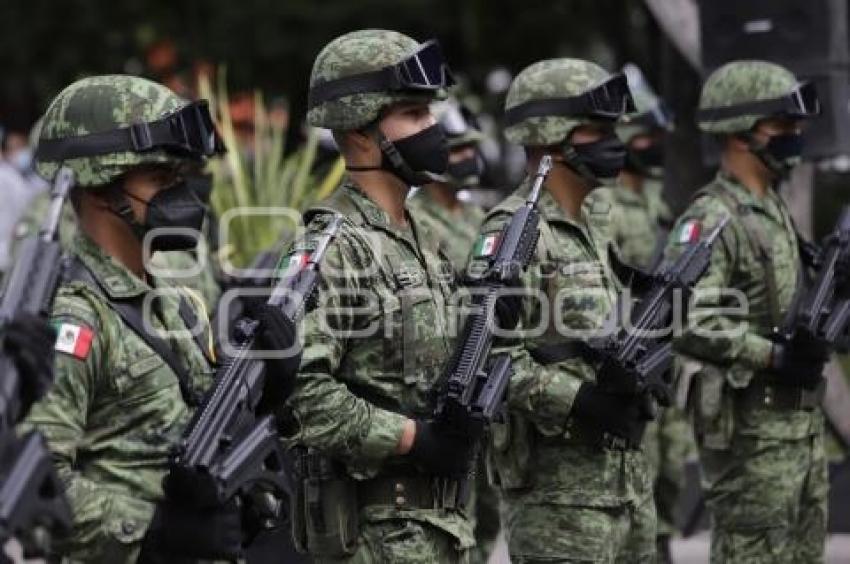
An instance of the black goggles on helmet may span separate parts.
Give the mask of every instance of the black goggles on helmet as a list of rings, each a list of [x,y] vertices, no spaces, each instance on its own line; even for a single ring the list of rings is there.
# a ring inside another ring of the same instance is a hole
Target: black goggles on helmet
[[[534,100],[523,103],[506,110],[505,115],[506,125],[511,126],[529,118],[538,117],[567,116],[584,116],[607,120],[616,120],[624,114],[636,111],[625,74],[619,73],[593,88],[579,95],[570,97]]]
[[[311,108],[327,101],[338,99],[345,96],[362,93],[388,91],[392,92],[415,91],[434,92],[440,89],[449,87],[455,84],[455,80],[442,53],[439,43],[435,40],[429,40],[421,45],[415,52],[400,62],[375,71],[352,75],[331,80],[314,85],[310,90],[308,96],[308,107]]]
[[[190,103],[160,119],[150,122],[135,123],[123,128],[77,136],[39,141],[36,153],[36,159],[44,161],[63,161],[69,159],[123,152],[145,153],[149,151],[160,150],[180,156],[195,158],[208,157],[226,152],[223,141],[216,131],[206,99]]]
[[[785,116],[795,119],[804,119],[819,115],[821,111],[821,106],[814,83],[807,81],[800,83],[789,93],[781,97],[713,108],[702,109],[697,112],[697,121],[716,121],[749,115],[770,116]]]

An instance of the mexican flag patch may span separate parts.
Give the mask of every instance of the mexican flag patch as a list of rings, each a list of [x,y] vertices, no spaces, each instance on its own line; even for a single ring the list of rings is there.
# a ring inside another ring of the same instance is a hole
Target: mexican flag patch
[[[307,263],[310,256],[310,252],[295,252],[283,258],[280,265],[280,269],[283,275],[288,275],[293,274],[301,270]]]
[[[86,358],[90,351],[94,333],[91,329],[85,326],[77,325],[69,323],[61,323],[56,326],[57,332],[57,339],[55,345],[55,350],[61,352],[71,355],[81,360]]]
[[[693,219],[684,223],[681,227],[677,237],[677,243],[682,244],[692,243],[698,241],[700,237],[702,229],[701,223],[699,220]]]
[[[500,238],[501,233],[495,233],[491,234],[487,234],[480,236],[473,249],[473,257],[486,257],[492,255],[496,251]]]

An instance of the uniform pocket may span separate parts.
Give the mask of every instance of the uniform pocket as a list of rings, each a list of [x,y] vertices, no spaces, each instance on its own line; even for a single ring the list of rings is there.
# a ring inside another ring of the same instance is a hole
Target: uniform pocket
[[[732,394],[725,375],[719,368],[709,365],[705,365],[700,372],[695,375],[695,392],[692,396],[695,432],[699,442],[706,448],[717,450],[727,450],[730,446],[734,429]]]
[[[135,562],[138,557],[142,541],[146,533],[154,512],[154,504],[124,495],[116,494],[108,498],[104,523],[106,539],[101,555],[97,560],[104,562]]]

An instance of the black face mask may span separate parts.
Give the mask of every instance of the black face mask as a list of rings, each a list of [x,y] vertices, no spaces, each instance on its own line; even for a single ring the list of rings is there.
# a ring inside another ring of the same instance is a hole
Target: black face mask
[[[186,183],[192,191],[203,204],[208,205],[211,199],[211,193],[213,189],[213,179],[211,174],[195,174],[186,176]]]
[[[800,163],[803,147],[803,138],[801,133],[789,133],[769,137],[767,144],[759,144],[750,134],[743,138],[749,143],[750,149],[762,162],[767,168],[780,178],[787,179],[792,169]]]
[[[484,168],[482,159],[478,155],[452,163],[449,163],[446,170],[446,175],[450,183],[459,189],[478,186]]]
[[[664,151],[662,143],[654,143],[647,147],[642,149],[628,149],[625,168],[646,176],[653,176],[653,169],[660,169],[664,163]]]
[[[185,179],[167,188],[161,189],[148,201],[144,221],[141,225],[132,213],[128,203],[118,208],[117,212],[133,229],[140,240],[148,233],[155,229],[164,228],[178,228],[190,230],[189,234],[164,232],[156,235],[151,239],[151,251],[162,251],[186,250],[194,248],[197,244],[206,214],[206,206],[199,199]],[[144,201],[122,191],[124,196],[140,201]]]
[[[586,180],[592,187],[596,187],[616,178],[624,166],[626,158],[626,147],[615,134],[610,134],[595,142],[565,146],[565,163]]]
[[[413,135],[389,142],[379,131],[379,142],[383,155],[381,167],[395,174],[409,185],[421,185],[441,179],[440,175],[445,174],[448,164],[448,150],[447,141],[443,130],[438,124],[434,124]]]

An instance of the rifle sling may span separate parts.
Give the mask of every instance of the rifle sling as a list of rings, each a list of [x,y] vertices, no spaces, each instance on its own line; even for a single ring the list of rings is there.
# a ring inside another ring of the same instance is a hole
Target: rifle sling
[[[189,371],[164,339],[145,330],[145,326],[142,313],[142,305],[140,297],[136,297],[120,300],[111,299],[85,264],[77,259],[72,261],[69,267],[66,280],[81,282],[102,297],[127,325],[152,349],[163,359],[176,375],[183,400],[190,406],[197,406],[200,402],[200,396],[191,389]],[[192,319],[187,319],[185,313],[192,310],[181,295],[179,309],[181,317],[188,328],[194,327],[198,319],[192,313]]]

